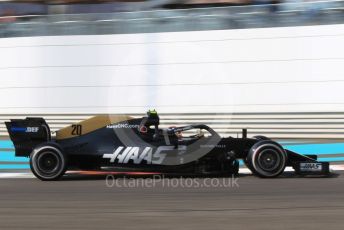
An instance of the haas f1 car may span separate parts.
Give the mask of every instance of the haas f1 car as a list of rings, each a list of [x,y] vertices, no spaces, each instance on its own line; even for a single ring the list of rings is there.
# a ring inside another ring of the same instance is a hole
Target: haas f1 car
[[[65,174],[66,170],[125,170],[147,172],[154,172],[164,174],[197,175],[222,175],[237,174],[239,170],[239,160],[242,160],[254,175],[265,178],[271,178],[279,176],[284,171],[286,166],[291,166],[297,174],[307,175],[311,174],[324,175],[329,174],[329,162],[317,162],[317,155],[302,155],[285,149],[278,143],[264,136],[258,136],[251,138],[247,138],[247,132],[244,128],[241,138],[227,137],[223,138],[211,128],[203,124],[169,128],[163,129],[159,127],[159,115],[154,111],[150,111],[142,118],[137,118],[121,115],[99,115],[56,131],[56,135],[52,138],[49,126],[43,118],[37,118],[15,119],[5,123],[11,139],[14,143],[16,156],[29,157],[31,170],[36,177],[42,180],[56,180]]]

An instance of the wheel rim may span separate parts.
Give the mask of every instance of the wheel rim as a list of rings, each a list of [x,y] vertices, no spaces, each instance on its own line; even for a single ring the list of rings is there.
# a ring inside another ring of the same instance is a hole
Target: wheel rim
[[[280,166],[281,158],[279,152],[273,149],[265,149],[259,154],[258,159],[258,164],[261,169],[265,171],[270,172],[275,171]]]
[[[258,147],[252,149],[253,153],[251,166],[255,173],[263,177],[274,177],[278,175],[283,172],[284,169],[286,164],[287,157],[283,149],[281,148],[277,145],[273,143],[263,143],[259,145],[257,142]],[[270,158],[270,160],[267,159]]]
[[[44,152],[40,154],[37,159],[37,166],[40,171],[45,174],[49,174],[47,175],[53,174],[57,171],[58,171],[60,164],[60,159],[58,155],[56,153],[52,152]]]

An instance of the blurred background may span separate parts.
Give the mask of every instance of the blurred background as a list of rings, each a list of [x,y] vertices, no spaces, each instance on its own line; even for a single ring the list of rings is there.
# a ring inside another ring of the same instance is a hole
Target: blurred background
[[[280,1],[258,0],[150,0],[143,1],[133,0],[83,1],[79,0],[65,1],[60,0],[28,1],[0,1],[0,20],[2,28],[0,36],[4,37],[13,36],[76,34],[101,34],[124,33],[152,32],[194,30],[229,29],[302,25],[313,25],[337,23],[343,21],[343,1],[315,1],[305,0],[301,1],[293,0]]]
[[[274,1],[264,0],[150,0],[143,1],[137,0],[119,0],[89,1],[75,0],[65,1],[61,0],[31,1],[0,1],[0,21],[2,25],[0,37],[19,36],[77,34],[102,34],[152,32],[184,31],[197,30],[230,29],[303,25],[315,25],[341,23],[343,19],[343,1],[297,0]]]

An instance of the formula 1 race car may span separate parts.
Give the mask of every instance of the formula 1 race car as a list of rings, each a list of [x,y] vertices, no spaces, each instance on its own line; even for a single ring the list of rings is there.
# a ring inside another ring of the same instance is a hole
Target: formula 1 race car
[[[258,136],[251,138],[247,138],[247,130],[243,129],[242,138],[221,138],[213,129],[203,124],[169,128],[163,129],[159,128],[160,119],[155,110],[148,112],[144,118],[134,118],[122,115],[99,115],[56,131],[56,136],[52,138],[49,126],[43,118],[36,118],[16,119],[5,123],[11,139],[14,143],[16,156],[22,156],[29,157],[31,170],[36,177],[42,180],[58,180],[68,169],[89,170],[131,170],[155,172],[164,174],[221,175],[237,174],[239,170],[239,159],[242,159],[255,176],[267,178],[277,177],[284,171],[286,166],[291,166],[297,174],[309,174],[324,175],[329,174],[329,162],[317,162],[317,155],[302,155],[285,149],[278,143],[264,136]]]

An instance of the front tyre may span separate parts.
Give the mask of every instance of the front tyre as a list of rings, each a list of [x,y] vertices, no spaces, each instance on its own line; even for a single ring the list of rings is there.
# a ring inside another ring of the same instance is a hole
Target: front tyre
[[[279,175],[283,172],[286,166],[287,160],[287,155],[284,149],[278,144],[272,141],[267,140],[263,140],[258,142],[252,146],[250,150],[246,160],[250,170],[256,175],[260,177],[267,178],[277,177]]]
[[[61,149],[56,146],[47,144],[38,147],[34,149],[30,156],[30,167],[33,174],[38,178],[45,181],[58,180],[65,173],[67,164],[66,159]]]
[[[259,135],[258,136],[254,136],[252,137],[258,140],[271,140],[271,139],[265,136]]]

